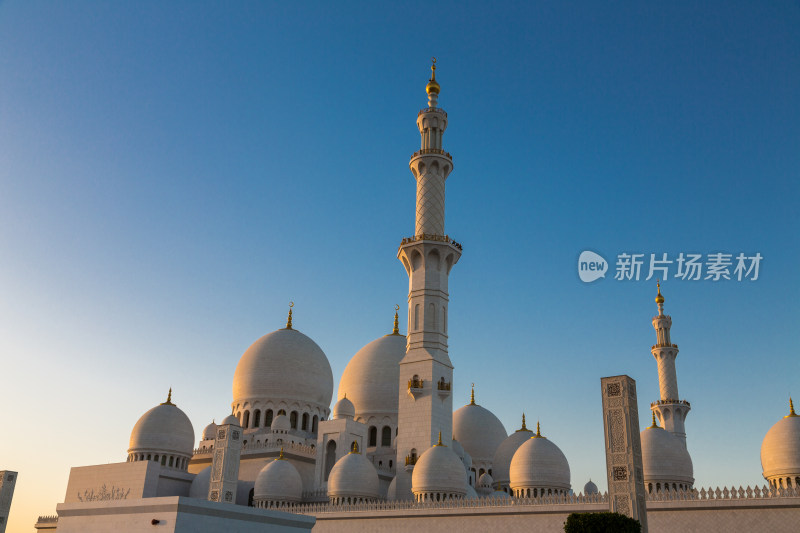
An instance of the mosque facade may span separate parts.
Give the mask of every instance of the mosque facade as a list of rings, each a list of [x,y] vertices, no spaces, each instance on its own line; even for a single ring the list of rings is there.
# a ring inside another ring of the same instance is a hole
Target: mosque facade
[[[37,530],[90,531],[85,516],[126,505],[131,509],[151,499],[188,498],[198,508],[198,516],[214,512],[213,501],[239,513],[219,530],[249,531],[246,521],[288,513],[316,517],[319,530],[370,530],[376,524],[355,521],[355,509],[378,520],[393,509],[403,511],[410,521],[418,509],[462,509],[451,516],[452,527],[462,527],[463,516],[483,516],[468,523],[486,525],[486,515],[502,521],[510,532],[521,514],[538,521],[547,532],[553,506],[563,512],[608,510],[607,500],[590,480],[575,487],[567,456],[557,446],[558,427],[529,429],[523,413],[520,428],[509,434],[498,418],[476,401],[474,387],[468,404],[454,410],[452,392],[454,366],[448,354],[448,278],[464,250],[445,230],[445,182],[453,170],[453,156],[443,149],[448,114],[437,104],[440,92],[435,62],[426,89],[428,101],[415,120],[421,137],[421,148],[412,155],[409,165],[416,182],[415,235],[402,239],[396,255],[409,276],[406,336],[400,333],[398,307],[391,332],[367,344],[352,357],[342,374],[332,411],[334,379],[328,359],[319,345],[300,331],[290,306],[286,326],[259,338],[243,353],[234,373],[230,416],[209,423],[198,435],[170,392],[165,401],[145,412],[133,427],[124,463],[72,468],[65,503],[58,506],[58,519],[41,518]],[[679,348],[671,339],[672,318],[664,313],[665,300],[659,284],[656,299],[658,313],[652,320],[657,340],[650,350],[657,364],[660,397],[651,404],[652,425],[641,432],[644,483],[651,507],[689,516],[684,507],[693,501],[716,500],[716,504],[734,499],[696,489],[685,424],[691,405],[679,397],[676,363]],[[779,420],[765,436],[760,456],[767,487],[758,490],[759,507],[769,511],[775,506],[800,512],[800,420],[791,405],[790,414]],[[395,521],[395,530],[419,528],[418,523]],[[650,519],[650,531],[666,530]],[[311,527],[300,519],[297,531]],[[337,526],[325,517],[337,515]]]

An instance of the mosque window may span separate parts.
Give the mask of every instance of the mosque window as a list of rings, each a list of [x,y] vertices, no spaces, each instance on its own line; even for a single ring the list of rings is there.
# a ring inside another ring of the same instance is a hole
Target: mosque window
[[[382,430],[382,440],[381,445],[385,447],[391,446],[392,435],[391,434],[391,427],[385,425]]]
[[[169,467],[173,467],[174,465],[174,457],[172,456],[170,456],[169,461]]]
[[[377,446],[377,428],[374,426],[370,426],[369,431],[369,435],[368,446],[372,447]]]
[[[243,421],[241,422],[244,429],[246,429],[249,427],[250,415],[250,411],[245,411],[243,415]]]
[[[273,419],[273,411],[269,408],[265,413],[265,426],[269,427],[272,423]]]
[[[254,416],[253,427],[259,427],[260,424],[261,412],[260,410],[255,410],[254,412]]]
[[[165,455],[161,457],[161,465],[164,466],[166,465],[166,462],[167,458]]]
[[[325,475],[324,477],[325,481],[328,481],[329,475],[332,468],[336,460],[336,442],[332,440],[326,445],[325,464]]]
[[[303,413],[302,418],[302,424],[301,429],[304,431],[308,431],[309,420],[309,416],[308,413]]]
[[[316,414],[313,418],[312,425],[312,433],[316,434],[318,431],[318,423],[319,419],[317,415]]]
[[[298,415],[297,411],[292,411],[290,416],[290,420],[291,428],[296,430],[297,429],[298,421]]]

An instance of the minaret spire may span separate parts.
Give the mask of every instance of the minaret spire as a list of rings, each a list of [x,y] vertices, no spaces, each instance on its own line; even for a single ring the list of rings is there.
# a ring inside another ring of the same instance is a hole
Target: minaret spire
[[[662,427],[676,436],[686,445],[686,437],[684,422],[691,408],[688,402],[679,399],[678,385],[675,362],[679,351],[676,344],[671,343],[671,330],[672,320],[670,316],[664,314],[664,305],[665,299],[661,292],[660,279],[657,283],[657,294],[655,301],[658,307],[658,315],[651,320],[657,336],[657,343],[651,347],[651,352],[658,365],[660,397],[658,401],[651,404],[653,415],[661,421]]]
[[[289,330],[293,329],[292,326],[292,309],[294,305],[294,302],[290,302],[288,315],[286,328],[284,329],[289,329]]]
[[[394,323],[393,328],[392,335],[400,335],[399,330],[399,316],[398,318],[399,305],[395,305]]]
[[[470,401],[470,405],[476,405],[475,401],[474,384],[475,383],[472,383],[471,390]]]
[[[400,363],[400,393],[398,408],[397,464],[402,464],[413,451],[419,455],[438,442],[438,430],[445,445],[452,441],[452,398],[449,386],[442,390],[437,389],[436,382],[452,383],[453,366],[448,353],[449,273],[462,254],[461,246],[451,239],[445,231],[445,182],[453,169],[453,157],[443,149],[443,136],[448,124],[447,113],[437,105],[440,87],[436,77],[437,62],[434,58],[431,67],[431,75],[426,87],[428,98],[427,107],[419,111],[416,122],[420,136],[420,149],[411,156],[409,166],[416,183],[416,205],[414,234],[402,240],[397,254],[409,277],[407,347],[405,356]],[[411,497],[411,478],[412,464],[396,473],[396,489],[399,499]],[[408,383],[423,383],[424,387],[408,389]]]

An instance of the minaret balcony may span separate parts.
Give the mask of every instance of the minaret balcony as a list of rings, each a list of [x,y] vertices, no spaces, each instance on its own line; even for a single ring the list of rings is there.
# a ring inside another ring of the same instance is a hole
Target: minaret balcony
[[[656,344],[651,347],[651,350],[654,350],[658,348],[673,348],[678,349],[678,345],[676,344]]]
[[[414,153],[411,157],[411,160],[419,156],[424,155],[438,155],[443,156],[447,158],[452,161],[452,155],[448,152],[441,149],[431,148],[426,148],[418,151]]]
[[[451,395],[451,382],[438,381],[437,384],[437,392],[439,396],[443,399]]]
[[[441,235],[423,233],[402,239],[401,246],[419,241],[434,241],[447,243],[455,247],[459,250],[463,250],[462,245],[449,237],[449,235]]]
[[[691,406],[689,402],[685,400],[667,399],[662,400],[658,400],[654,402],[651,402],[651,408],[661,405],[684,405],[690,408]]]
[[[408,383],[408,392],[416,401],[416,398],[424,393],[424,380],[418,379],[411,379]]]
[[[444,115],[445,119],[447,117],[447,113],[441,108],[437,107],[429,107],[419,111],[418,116],[418,117],[423,114],[428,113],[436,113]]]

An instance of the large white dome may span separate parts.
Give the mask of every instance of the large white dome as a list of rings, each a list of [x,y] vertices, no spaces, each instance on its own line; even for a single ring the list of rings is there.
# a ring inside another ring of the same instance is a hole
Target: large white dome
[[[504,485],[508,485],[510,481],[509,472],[511,462],[515,453],[519,447],[533,436],[533,432],[526,428],[523,421],[523,425],[521,429],[516,431],[507,437],[498,447],[492,460],[492,476],[496,484]]]
[[[151,409],[141,416],[135,425],[131,433],[128,453],[145,452],[173,453],[191,457],[194,447],[194,433],[192,424],[186,414],[171,402],[171,394],[167,401]]]
[[[691,487],[694,481],[692,460],[687,450],[681,441],[670,432],[656,426],[652,426],[643,430],[640,434],[642,451],[642,459],[644,474],[644,480],[646,487],[650,483],[654,484],[653,488],[657,489],[657,483],[683,485]]]
[[[526,440],[518,449],[512,459],[510,466],[510,486],[512,490],[525,489],[554,489],[566,491],[570,490],[570,469],[566,458],[560,449],[549,439],[539,436],[535,436]]]
[[[764,437],[761,448],[761,459],[763,475],[766,479],[785,477],[791,477],[791,487],[796,485],[796,477],[800,476],[800,417],[795,416],[793,406],[790,414],[774,424]]]
[[[365,419],[370,416],[391,415],[396,419],[398,408],[399,363],[406,354],[406,337],[398,334],[390,334],[374,340],[359,350],[348,363],[342,375],[338,390],[338,400],[344,399],[345,393],[354,406],[356,417]]]
[[[483,461],[491,461],[499,445],[506,439],[507,435],[504,427],[498,418],[490,411],[477,404],[471,403],[453,412],[453,434],[458,440],[474,462]]]
[[[377,472],[372,463],[364,456],[357,452],[350,452],[335,463],[330,473],[327,488],[328,497],[332,499],[343,498],[373,500],[379,498],[379,480]]]
[[[254,488],[254,501],[277,502],[299,502],[302,497],[303,486],[301,477],[295,466],[283,458],[281,452],[281,457],[266,464],[256,477]]]
[[[235,371],[233,383],[233,398],[235,403],[258,400],[273,401],[296,401],[310,404],[327,411],[331,402],[333,390],[333,379],[330,364],[324,353],[316,343],[305,335],[294,329],[281,329],[265,335],[253,343],[242,356]]]
[[[412,491],[415,496],[435,494],[452,495],[463,497],[466,493],[467,486],[464,465],[451,449],[442,445],[435,445],[421,454],[414,467],[412,475]]]

